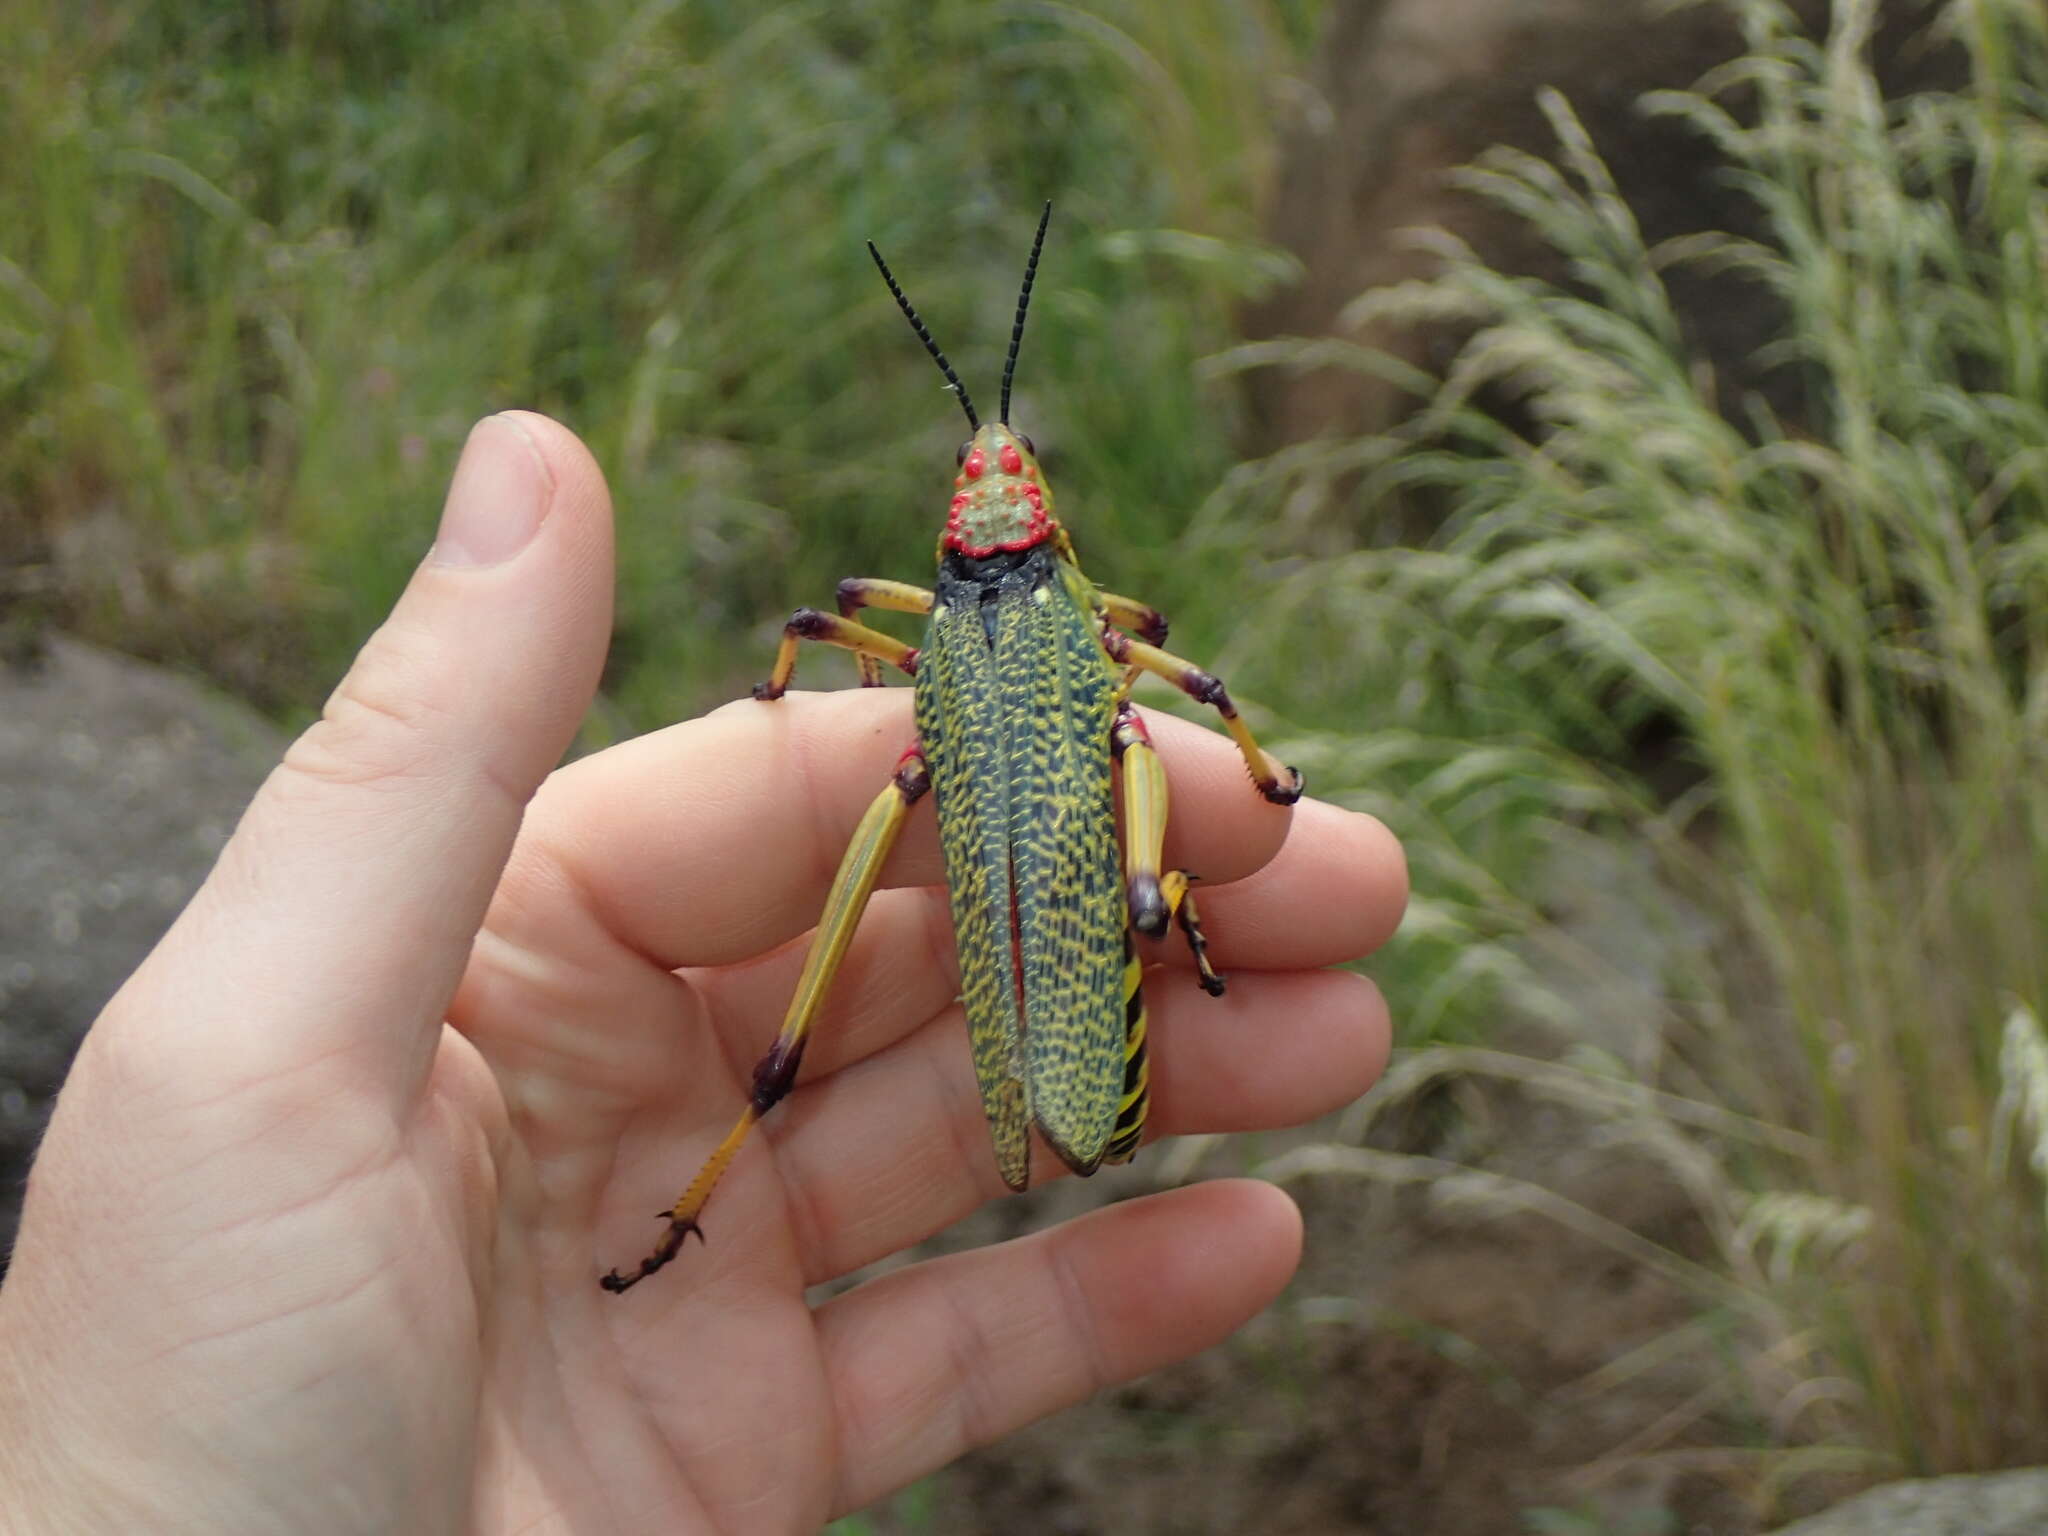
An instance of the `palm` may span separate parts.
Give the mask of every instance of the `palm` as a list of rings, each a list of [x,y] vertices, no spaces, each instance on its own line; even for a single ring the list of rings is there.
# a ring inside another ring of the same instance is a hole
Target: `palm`
[[[894,754],[896,731],[845,727],[902,709],[903,699],[853,695],[740,706],[684,730],[718,735],[688,756],[753,778],[765,810],[779,787],[821,808],[816,817],[707,821],[683,830],[681,845],[716,859],[721,838],[756,876],[757,900],[671,878],[665,854],[634,870],[589,861],[607,839],[589,817],[622,816],[658,783],[687,803],[695,786],[675,779],[676,740],[657,737],[562,775],[539,797],[455,1008],[454,1021],[492,1067],[512,1125],[489,1281],[501,1310],[534,1325],[502,1331],[483,1364],[485,1390],[538,1377],[559,1383],[584,1434],[554,1434],[564,1402],[529,1398],[541,1422],[523,1423],[515,1404],[486,1408],[485,1483],[517,1462],[536,1500],[600,1504],[603,1526],[796,1531],[875,1497],[946,1457],[1132,1367],[1062,1329],[1059,1263],[1110,1263],[1138,1274],[1167,1261],[1187,1222],[1280,1227],[1257,1287],[1292,1265],[1284,1214],[1242,1187],[1192,1191],[1173,1225],[1126,1221],[1113,1249],[1088,1229],[901,1271],[812,1310],[805,1291],[913,1244],[1000,1193],[956,1005],[943,890],[915,884],[879,893],[834,989],[799,1087],[729,1173],[710,1206],[709,1240],[625,1299],[598,1290],[599,1272],[636,1259],[662,1230],[655,1218],[744,1104],[747,1072],[778,1026],[832,853],[803,845],[847,826]],[[1174,1069],[1175,1044],[1162,1046],[1159,1119],[1171,1130],[1301,1119],[1356,1092],[1376,1054],[1351,977],[1251,974],[1219,1005],[1177,973],[1153,985],[1163,1033],[1185,1039],[1184,1068],[1233,1057],[1235,1084]],[[1286,823],[1238,783],[1243,810],[1205,851],[1207,868],[1228,879],[1266,860]],[[1302,962],[1336,958],[1357,939],[1355,920],[1303,928],[1314,889],[1285,894]],[[987,1385],[933,1386],[962,1362],[1004,1374],[1027,1398],[1011,1415],[990,1415]],[[897,852],[896,879],[933,879],[938,858],[928,826]],[[879,764],[870,775],[843,769],[825,744],[849,737]],[[1343,861],[1326,846],[1297,879],[1334,881]],[[832,782],[773,784],[833,760]],[[1304,1048],[1290,1059],[1271,1047],[1297,1031]],[[1233,903],[1220,889],[1214,899],[1221,936]],[[506,1509],[512,1527],[542,1511]]]
[[[930,823],[907,832],[891,868],[907,884],[878,894],[832,993],[798,1087],[735,1164],[710,1205],[708,1242],[623,1299],[597,1287],[603,1269],[635,1259],[661,1230],[654,1219],[743,1103],[748,1066],[778,1026],[838,838],[894,755],[906,699],[901,690],[752,703],[566,769],[537,796],[443,1027],[386,1016],[389,987],[315,986],[346,1042],[376,1027],[426,1045],[417,1055],[321,1045],[243,1006],[168,1029],[141,1004],[183,957],[167,945],[90,1035],[50,1134],[4,1301],[21,1317],[97,1315],[96,1330],[66,1334],[79,1396],[69,1454],[83,1459],[141,1403],[179,1402],[178,1415],[150,1432],[160,1460],[246,1467],[208,1529],[803,1531],[1092,1390],[1215,1342],[1278,1290],[1296,1257],[1293,1208],[1262,1186],[1226,1182],[1119,1205],[1015,1243],[902,1268],[813,1308],[806,1291],[913,1244],[1000,1193],[956,1006],[943,892]],[[1399,907],[1399,872],[1373,824],[1305,802],[1292,818],[1316,826],[1263,868],[1288,820],[1251,796],[1222,740],[1161,722],[1207,836],[1196,845],[1220,962],[1257,954],[1219,1004],[1171,968],[1155,982],[1155,1125],[1169,1132],[1298,1121],[1352,1097],[1376,1071],[1385,1041],[1378,1001],[1358,977],[1296,970],[1366,948]],[[82,1245],[37,1241],[40,1226],[105,1201],[118,1190],[123,1218]],[[179,1486],[128,1508],[128,1528],[170,1528]],[[118,1122],[128,1151],[108,1162],[101,1128]],[[234,1390],[190,1401],[192,1375]],[[718,798],[736,775],[752,810]]]

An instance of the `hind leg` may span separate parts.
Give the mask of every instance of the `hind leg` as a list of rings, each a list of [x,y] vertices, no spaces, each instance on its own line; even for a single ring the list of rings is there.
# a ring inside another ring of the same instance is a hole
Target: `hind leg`
[[[1192,877],[1183,870],[1162,872],[1164,834],[1168,816],[1168,794],[1164,770],[1141,718],[1127,701],[1120,706],[1112,731],[1112,747],[1122,764],[1126,843],[1126,876],[1132,928],[1148,937],[1162,937],[1171,921],[1178,919],[1194,957],[1201,986],[1212,995],[1222,995],[1226,981],[1212,968],[1190,888]]]

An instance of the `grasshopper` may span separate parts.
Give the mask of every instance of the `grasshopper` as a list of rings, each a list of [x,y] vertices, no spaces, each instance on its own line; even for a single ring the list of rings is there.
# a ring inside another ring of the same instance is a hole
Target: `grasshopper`
[[[958,377],[871,241],[867,248],[896,302],[960,402],[973,435],[960,446],[934,589],[863,577],[840,583],[837,616],[802,607],[788,620],[769,679],[752,690],[757,700],[778,700],[790,684],[803,641],[819,641],[855,652],[863,686],[881,686],[884,663],[913,676],[916,737],[851,837],[777,1039],[755,1068],[747,1108],[671,1209],[661,1241],[632,1275],[607,1272],[601,1286],[620,1293],[669,1263],[693,1232],[713,1188],[754,1126],[793,1086],[812,1023],[912,806],[930,792],[936,802],[973,1061],[1001,1178],[1016,1192],[1029,1185],[1031,1127],[1076,1175],[1131,1159],[1142,1137],[1148,1100],[1147,1025],[1132,932],[1156,939],[1177,919],[1206,992],[1221,995],[1185,871],[1161,871],[1167,812],[1166,774],[1128,693],[1139,674],[1151,671],[1218,711],[1262,796],[1287,806],[1303,793],[1299,771],[1276,774],[1217,678],[1163,649],[1168,623],[1153,607],[1096,589],[1082,572],[1029,438],[1008,425],[1012,380],[1050,213],[1048,202],[1039,222],[1013,320],[998,421],[983,424]],[[855,619],[865,606],[929,616],[923,645],[914,648]],[[1119,858],[1113,782],[1121,769],[1126,852]]]

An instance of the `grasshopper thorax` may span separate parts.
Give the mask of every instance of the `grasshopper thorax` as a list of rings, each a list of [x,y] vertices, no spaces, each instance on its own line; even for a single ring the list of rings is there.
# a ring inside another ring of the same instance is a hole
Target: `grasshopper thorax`
[[[1001,551],[1021,551],[1051,539],[1056,528],[1050,489],[1046,486],[1029,438],[1001,423],[985,423],[962,448],[941,548],[980,558]]]

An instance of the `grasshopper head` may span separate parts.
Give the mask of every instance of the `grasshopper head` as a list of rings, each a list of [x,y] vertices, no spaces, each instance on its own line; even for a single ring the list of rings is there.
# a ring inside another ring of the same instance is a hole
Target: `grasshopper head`
[[[1002,551],[1026,550],[1060,536],[1049,489],[1045,486],[1030,439],[1008,427],[1012,384],[1031,294],[1051,212],[1051,202],[1044,205],[1024,275],[1002,378],[1001,412],[997,422],[982,423],[957,375],[871,240],[867,248],[895,300],[956,396],[974,434],[959,450],[955,490],[939,549],[981,558]]]
[[[940,546],[975,557],[1030,548],[1049,539],[1056,528],[1051,493],[1044,481],[1030,439],[1003,423],[985,423],[960,447],[955,489]]]

